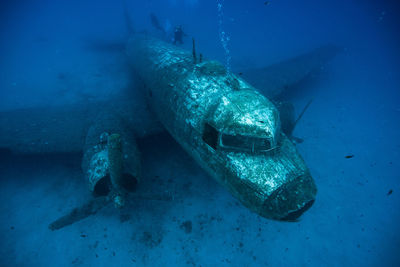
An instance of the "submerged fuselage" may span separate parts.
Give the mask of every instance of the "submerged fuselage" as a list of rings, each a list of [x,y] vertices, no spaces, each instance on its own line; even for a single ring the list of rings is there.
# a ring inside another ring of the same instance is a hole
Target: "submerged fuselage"
[[[216,61],[204,61],[196,64],[191,53],[154,38],[137,35],[129,41],[127,48],[130,63],[143,81],[143,87],[151,108],[165,128],[184,149],[213,177],[226,188],[247,207],[264,217],[281,220],[295,220],[312,205],[317,192],[315,184],[303,160],[292,143],[281,131],[279,113],[272,103],[244,80],[228,71]]]

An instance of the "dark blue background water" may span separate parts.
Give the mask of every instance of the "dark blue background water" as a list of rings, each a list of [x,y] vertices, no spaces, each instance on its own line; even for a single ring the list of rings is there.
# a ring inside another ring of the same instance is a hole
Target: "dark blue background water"
[[[183,47],[191,50],[191,36],[196,39],[197,50],[207,57],[226,63],[226,55],[220,36],[223,30],[228,36],[230,67],[235,71],[249,67],[261,67],[298,55],[324,44],[333,44],[344,48],[344,52],[340,54],[318,74],[298,88],[304,92],[291,99],[298,110],[313,97],[313,103],[296,129],[295,135],[306,140],[297,147],[305,159],[319,187],[318,200],[298,224],[268,221],[246,210],[195,165],[167,135],[164,139],[170,145],[152,146],[153,140],[146,144],[144,155],[146,175],[177,179],[177,185],[169,185],[185,193],[184,181],[190,181],[190,194],[181,193],[182,202],[170,204],[139,203],[129,222],[122,222],[112,208],[95,217],[58,232],[49,232],[47,223],[83,201],[89,195],[83,184],[77,157],[46,158],[6,156],[0,161],[2,250],[0,261],[9,266],[130,265],[167,266],[295,266],[399,266],[400,234],[398,227],[400,220],[400,138],[400,40],[399,7],[396,1],[318,1],[314,0],[294,1],[284,0],[266,1],[156,0],[150,1],[126,1],[135,29],[161,35],[151,25],[149,14],[155,13],[163,27],[181,25],[187,34]],[[127,86],[126,78],[117,49],[128,37],[122,1],[1,1],[0,8],[0,110],[72,103],[86,99],[106,99],[116,90]],[[181,221],[192,220],[194,230],[188,235],[180,227]],[[157,242],[148,244],[143,238],[149,231]],[[218,3],[222,4],[223,17],[218,11]],[[347,154],[353,154],[355,158],[345,159]]]

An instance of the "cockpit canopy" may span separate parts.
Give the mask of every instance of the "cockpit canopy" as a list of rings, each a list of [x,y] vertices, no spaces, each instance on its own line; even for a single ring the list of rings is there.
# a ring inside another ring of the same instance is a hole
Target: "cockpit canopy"
[[[208,145],[214,149],[249,152],[254,153],[271,151],[275,149],[280,135],[280,124],[279,113],[273,104],[260,94],[253,90],[241,90],[222,97],[220,102],[213,108],[204,125],[203,135],[203,139]]]
[[[225,133],[219,131],[208,123],[206,123],[204,127],[203,140],[211,147],[216,150],[218,149],[232,151],[238,151],[255,153],[266,152],[274,150],[277,146],[273,142],[272,138],[267,137],[251,136],[239,134]]]

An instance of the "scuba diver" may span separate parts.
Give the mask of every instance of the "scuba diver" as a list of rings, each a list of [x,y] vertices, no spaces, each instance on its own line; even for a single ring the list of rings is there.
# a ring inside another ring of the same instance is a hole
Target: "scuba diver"
[[[169,39],[168,37],[170,34],[169,27],[170,29],[170,24],[168,20],[167,21],[166,27],[164,28],[159,21],[158,17],[153,13],[151,13],[150,16],[151,25],[158,31],[162,33],[162,39]],[[176,43],[182,44],[184,43],[182,38],[188,36],[186,35],[188,34],[184,33],[181,25],[178,26],[176,26],[173,33],[174,35],[172,39],[173,44],[178,44]]]
[[[178,42],[181,44],[183,44],[183,37],[184,37],[188,35],[184,33],[182,29],[182,28],[181,24],[180,26],[175,27],[174,34],[173,44],[176,44]]]
[[[157,16],[153,13],[151,13],[150,16],[151,25],[159,32],[162,34],[162,39],[169,39],[170,34],[173,34],[169,31],[170,27],[170,23],[167,19],[167,24],[163,27],[160,22]],[[184,33],[181,25],[177,26],[176,26],[173,33],[175,35],[170,40],[172,39],[173,44],[177,45],[177,43],[181,44],[185,43],[183,41],[183,37],[186,37],[187,35],[188,34]]]

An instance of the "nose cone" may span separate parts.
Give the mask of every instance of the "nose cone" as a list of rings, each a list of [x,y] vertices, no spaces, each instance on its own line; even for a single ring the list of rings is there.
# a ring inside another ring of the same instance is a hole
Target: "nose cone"
[[[295,147],[287,137],[283,135],[279,147],[275,153],[271,154],[246,154],[233,152],[228,154],[230,174],[227,176],[225,181],[232,194],[236,196],[245,206],[264,217],[277,220],[291,221],[295,221],[307,210],[311,207],[316,197],[317,189],[308,169]]]
[[[264,202],[261,211],[263,213],[274,219],[285,221],[297,221],[299,217],[313,205],[317,191],[315,184],[312,178],[308,173],[297,178],[290,182],[284,184],[275,190]]]

